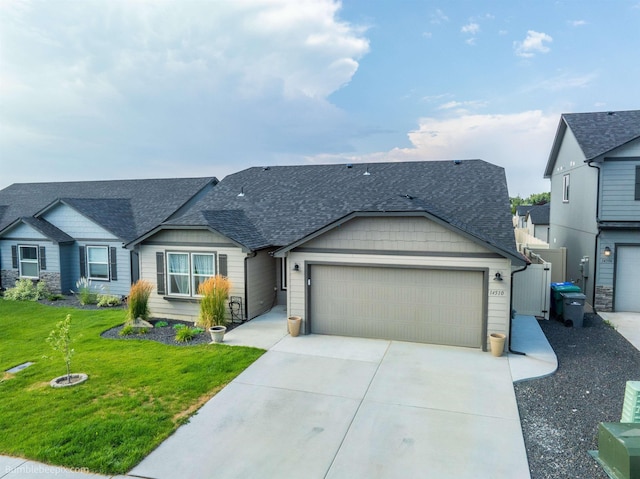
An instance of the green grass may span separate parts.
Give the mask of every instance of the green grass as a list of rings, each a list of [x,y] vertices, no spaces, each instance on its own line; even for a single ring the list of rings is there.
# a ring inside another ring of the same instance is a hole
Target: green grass
[[[0,300],[0,372],[31,360],[35,364],[13,375],[0,374],[0,432],[0,453],[73,468],[84,467],[103,474],[122,474],[130,470],[182,424],[205,402],[265,352],[260,349],[219,345],[208,345],[184,347],[170,346],[146,340],[109,340],[100,338],[100,333],[125,321],[127,312],[120,310],[82,310],[44,306],[37,303]],[[68,312],[72,315],[72,335],[75,352],[70,366],[73,373],[87,373],[90,379],[84,384],[69,388],[52,389],[48,381],[66,373],[64,362],[45,342],[51,330]]]

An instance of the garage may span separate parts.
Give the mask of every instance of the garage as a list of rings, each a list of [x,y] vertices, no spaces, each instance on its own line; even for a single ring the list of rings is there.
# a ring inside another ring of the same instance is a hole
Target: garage
[[[364,266],[325,264],[315,264],[309,267],[309,313],[310,325],[312,333],[397,340],[478,348],[482,347],[486,328],[486,312],[484,284],[484,272],[480,270],[428,269],[423,268]]]
[[[616,311],[640,312],[640,296],[638,293],[638,284],[640,281],[640,246],[618,246],[616,249],[616,277],[614,306]]]

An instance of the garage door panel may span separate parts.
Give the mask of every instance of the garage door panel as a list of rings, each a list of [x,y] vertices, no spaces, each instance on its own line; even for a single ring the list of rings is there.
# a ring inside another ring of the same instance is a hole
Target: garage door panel
[[[483,273],[475,271],[462,271],[323,265],[313,265],[311,271],[311,328],[313,333],[378,338],[479,347],[482,341],[483,299]]]
[[[616,271],[615,300],[615,311],[640,312],[640,297],[638,284],[640,284],[640,246],[619,246],[616,250]]]

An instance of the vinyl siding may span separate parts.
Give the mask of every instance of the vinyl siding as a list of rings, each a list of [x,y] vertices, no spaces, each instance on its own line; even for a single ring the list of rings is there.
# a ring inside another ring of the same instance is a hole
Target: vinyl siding
[[[614,271],[616,244],[633,245],[635,244],[640,245],[640,231],[611,231],[607,230],[602,232],[599,239],[598,261],[597,284],[605,286],[614,286]],[[613,253],[610,257],[606,258],[603,253],[605,246],[610,248]]]
[[[304,319],[307,313],[306,306],[306,263],[317,263],[379,265],[437,268],[455,268],[471,270],[487,270],[487,335],[494,333],[508,334],[510,311],[510,279],[511,263],[508,259],[491,255],[489,250],[435,223],[423,218],[379,218],[367,218],[362,221],[358,218],[327,234],[327,241],[321,236],[301,246],[319,248],[323,246],[333,246],[325,251],[302,252],[294,250],[289,253],[289,277],[288,314],[300,316]],[[376,239],[376,233],[380,230],[386,230],[393,227],[404,231],[405,235],[398,235],[393,239],[388,238]],[[356,251],[342,252],[332,247],[349,237],[353,239],[348,243],[351,250],[369,250],[362,253]],[[460,253],[474,253],[487,254],[487,257],[455,256]],[[369,251],[371,243],[380,245],[380,254]],[[491,280],[499,270],[505,281],[498,282]],[[420,254],[426,252],[446,252],[451,254],[426,255]],[[296,272],[291,269],[296,262],[301,266],[300,271]],[[394,250],[408,252],[405,254],[393,254]],[[363,234],[363,229],[368,230],[370,234]]]
[[[63,204],[59,204],[43,215],[43,219],[51,223],[72,237],[79,240],[118,240],[117,237],[100,226],[68,206]],[[123,245],[120,241],[120,247]]]
[[[3,239],[14,240],[47,240],[46,236],[35,230],[29,225],[22,223],[17,225],[3,235]]]
[[[601,219],[607,221],[640,221],[640,200],[635,200],[636,166],[640,165],[640,156],[632,159],[613,159],[607,158],[602,165],[601,180]]]
[[[247,305],[245,313],[249,315],[247,319],[251,319],[269,310],[276,301],[277,286],[276,277],[276,262],[281,260],[272,257],[266,249],[258,252],[256,256],[247,258]]]
[[[244,260],[246,256],[238,247],[234,246],[224,237],[207,231],[193,230],[170,230],[161,232],[148,239],[150,244],[142,243],[139,248],[140,264],[140,278],[151,282],[154,286],[149,303],[152,317],[195,321],[199,313],[199,305],[196,299],[187,301],[165,299],[168,295],[158,295],[156,288],[156,252],[201,252],[216,253],[216,262],[219,254],[226,254],[228,263],[228,276],[232,283],[231,296],[238,296],[242,298],[244,308],[246,306]],[[224,247],[213,245],[225,242],[228,246]],[[179,246],[179,239],[183,242],[184,246]]]

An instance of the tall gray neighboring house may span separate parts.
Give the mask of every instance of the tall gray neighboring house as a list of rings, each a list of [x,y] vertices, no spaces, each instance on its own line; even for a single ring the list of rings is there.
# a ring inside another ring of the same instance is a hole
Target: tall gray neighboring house
[[[172,217],[126,245],[140,255],[140,276],[157,285],[149,304],[155,316],[191,320],[198,316],[198,284],[211,274],[220,273],[232,280],[232,295],[241,304],[244,317],[249,320],[279,303],[287,305],[288,315],[302,316],[303,332],[437,343],[486,349],[488,335],[496,332],[508,334],[511,309],[510,289],[512,268],[523,266],[526,261],[516,250],[504,169],[480,160],[256,167],[227,176],[182,216]]]
[[[550,247],[567,247],[567,277],[581,285],[595,308],[602,311],[625,311],[640,312],[640,189],[640,110],[624,111],[562,114],[544,176],[551,179]]]
[[[13,184],[0,191],[0,287],[11,288],[19,277],[45,281],[53,292],[70,292],[80,277],[87,277],[109,294],[126,295],[139,274],[137,252],[124,249],[123,245],[181,212],[217,183],[216,177],[201,178],[125,180]]]

